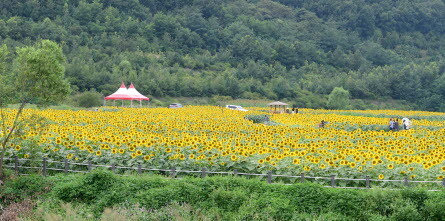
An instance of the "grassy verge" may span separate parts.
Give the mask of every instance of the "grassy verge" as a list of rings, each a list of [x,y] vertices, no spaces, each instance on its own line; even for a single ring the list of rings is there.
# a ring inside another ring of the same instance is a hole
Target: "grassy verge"
[[[23,220],[164,220],[441,220],[445,215],[445,191],[431,192],[420,189],[386,190],[382,189],[366,190],[335,189],[325,188],[319,185],[307,183],[291,185],[268,184],[263,181],[233,177],[220,177],[172,179],[153,175],[135,176],[118,176],[106,171],[98,170],[85,175],[61,175],[52,177],[30,176],[14,178],[8,181],[1,187],[0,196],[2,208],[0,219],[16,214]]]

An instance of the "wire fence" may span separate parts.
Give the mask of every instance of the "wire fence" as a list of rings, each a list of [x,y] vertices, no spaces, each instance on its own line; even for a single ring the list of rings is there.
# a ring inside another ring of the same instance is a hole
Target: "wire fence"
[[[426,184],[434,184],[438,187],[445,188],[445,178],[439,181],[429,181],[411,180],[406,177],[402,180],[378,179],[371,179],[369,175],[362,178],[342,178],[332,174],[330,177],[308,176],[303,173],[296,175],[292,175],[274,174],[272,170],[265,173],[248,173],[240,172],[236,169],[230,172],[210,171],[205,168],[198,170],[189,170],[177,169],[173,167],[169,169],[153,168],[144,168],[140,163],[136,166],[120,166],[115,164],[105,165],[94,164],[90,161],[87,163],[80,163],[72,162],[67,159],[63,161],[56,161],[45,158],[41,160],[25,159],[20,159],[16,156],[12,158],[4,158],[5,163],[4,167],[14,170],[17,175],[28,175],[31,173],[22,173],[26,170],[34,170],[34,173],[40,173],[44,176],[52,175],[56,173],[87,173],[96,168],[106,168],[116,173],[120,172],[116,170],[141,174],[145,171],[160,172],[165,175],[175,178],[181,173],[190,174],[204,178],[209,175],[221,175],[244,176],[255,176],[264,178],[270,185],[275,180],[279,178],[287,178],[292,179],[296,182],[303,182],[317,180],[323,180],[330,184],[325,187],[356,189],[371,189],[371,182],[378,183],[397,183],[408,188],[411,184],[421,183]],[[363,187],[340,186],[336,184],[340,181],[362,182]],[[280,182],[280,184],[290,185],[292,184]],[[436,189],[431,189],[431,191],[439,191]],[[56,167],[49,167],[50,164]]]

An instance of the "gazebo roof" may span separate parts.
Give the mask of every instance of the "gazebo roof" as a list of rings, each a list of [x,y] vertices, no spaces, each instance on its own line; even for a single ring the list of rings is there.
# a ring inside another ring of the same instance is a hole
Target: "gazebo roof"
[[[108,100],[130,100],[132,99],[130,95],[129,96],[128,91],[124,83],[122,81],[121,87],[114,93],[109,96],[108,96],[103,99]]]
[[[149,98],[139,93],[134,86],[132,82],[129,88],[128,87],[127,93],[135,100],[149,100]]]
[[[269,103],[268,106],[283,106],[290,105],[279,101],[274,101],[276,102]]]

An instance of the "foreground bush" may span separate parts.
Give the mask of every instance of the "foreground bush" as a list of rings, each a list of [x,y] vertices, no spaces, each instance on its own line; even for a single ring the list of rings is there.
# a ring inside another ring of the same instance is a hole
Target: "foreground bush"
[[[153,175],[124,177],[115,175],[109,172],[98,170],[85,175],[64,175],[46,178],[40,177],[20,177],[7,183],[2,189],[2,202],[6,206],[8,200],[19,201],[25,197],[17,195],[18,190],[24,191],[26,197],[30,191],[42,192],[34,183],[41,183],[51,190],[42,195],[33,215],[44,220],[48,214],[63,217],[68,213],[74,213],[78,216],[93,217],[97,219],[112,216],[116,217],[121,216],[136,220],[169,220],[173,219],[234,220],[310,220],[314,219],[345,220],[440,220],[444,217],[445,205],[445,192],[430,192],[420,189],[388,190],[381,189],[373,190],[362,190],[332,189],[309,183],[291,185],[269,184],[261,180],[230,177],[220,177],[172,179]]]

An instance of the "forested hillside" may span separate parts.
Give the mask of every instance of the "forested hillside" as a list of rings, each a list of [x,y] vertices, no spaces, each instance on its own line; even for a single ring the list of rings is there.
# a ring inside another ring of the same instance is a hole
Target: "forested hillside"
[[[405,100],[427,110],[445,110],[445,0],[213,0],[0,0],[0,44],[6,44],[12,53],[16,47],[32,44],[39,39],[50,39],[61,44],[67,59],[66,74],[78,92],[94,89],[104,94],[114,92],[122,81],[135,83],[141,93],[152,96],[183,96],[204,97],[216,95],[231,96],[235,98],[251,98],[286,99],[300,106],[313,107],[324,107],[326,96],[336,87],[343,87],[356,99],[390,99]]]

